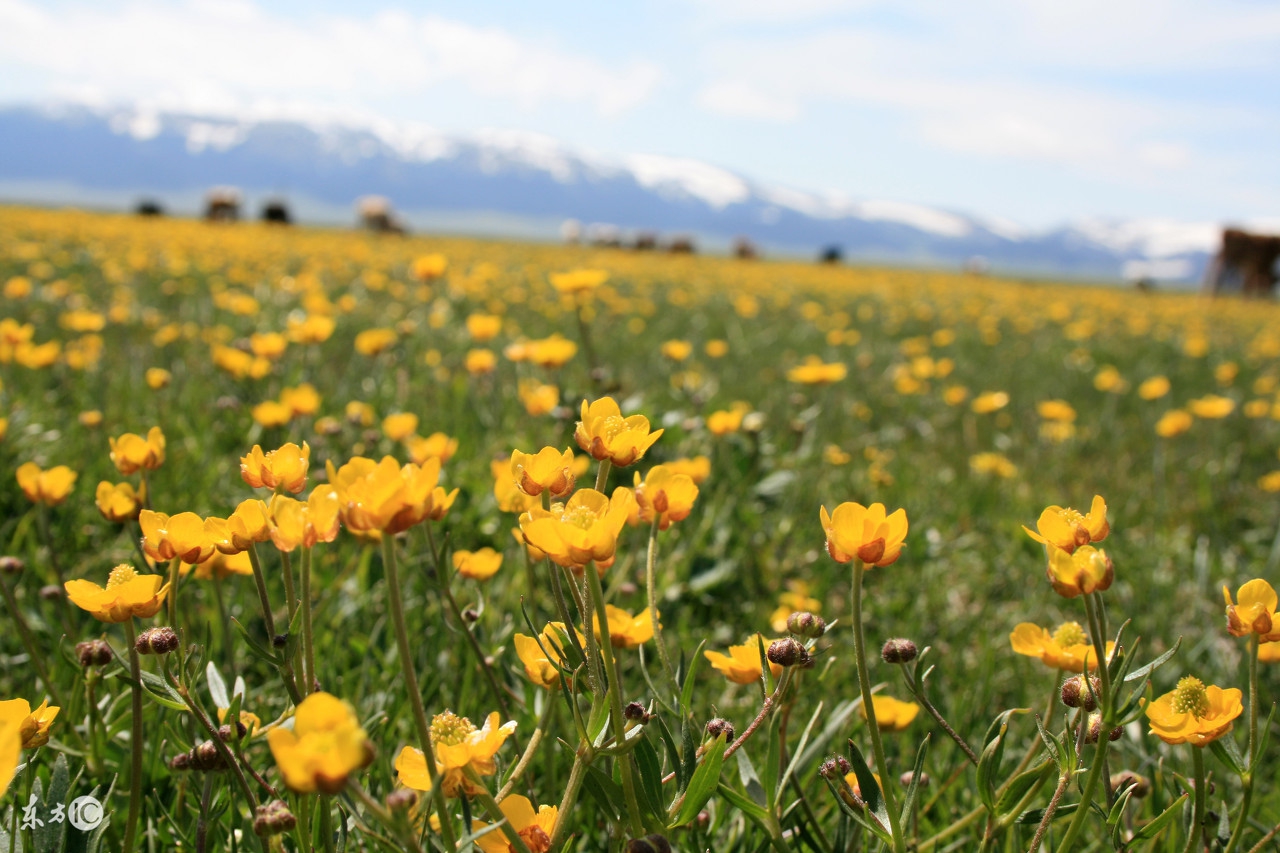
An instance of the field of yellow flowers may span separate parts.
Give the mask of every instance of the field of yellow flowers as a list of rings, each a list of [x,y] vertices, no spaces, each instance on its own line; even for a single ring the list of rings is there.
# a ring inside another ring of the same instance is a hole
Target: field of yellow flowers
[[[1270,304],[929,272],[666,256],[609,250],[0,208],[0,620],[0,851],[617,851],[1280,850],[1280,788],[1273,777],[1280,540],[1280,310]]]

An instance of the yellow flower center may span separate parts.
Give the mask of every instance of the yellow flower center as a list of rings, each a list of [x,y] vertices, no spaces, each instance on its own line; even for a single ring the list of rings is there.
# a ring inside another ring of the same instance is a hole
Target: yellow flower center
[[[1197,678],[1190,676],[1185,676],[1178,682],[1172,701],[1172,708],[1179,713],[1189,713],[1198,719],[1206,715],[1210,709],[1205,685]]]
[[[447,710],[433,718],[431,726],[431,733],[433,742],[449,746],[453,746],[463,743],[471,733],[475,732],[476,728],[470,720],[464,717],[460,717],[451,711]]]
[[[598,420],[594,425],[596,434],[608,441],[612,441],[616,436],[626,431],[627,427],[625,419],[620,416],[610,415]]]
[[[1082,627],[1078,622],[1071,621],[1063,623],[1054,631],[1052,638],[1055,643],[1062,647],[1066,647],[1085,644],[1087,639]]]
[[[1068,507],[1060,509],[1059,516],[1063,521],[1073,525],[1077,525],[1081,523],[1085,520],[1085,516],[1073,508]]]
[[[138,574],[134,567],[128,564],[119,564],[111,570],[106,588],[111,589],[117,586],[122,585],[138,577]]]
[[[565,523],[579,528],[583,530],[589,530],[595,523],[599,517],[597,513],[588,507],[580,505],[564,513],[561,517],[561,521]]]

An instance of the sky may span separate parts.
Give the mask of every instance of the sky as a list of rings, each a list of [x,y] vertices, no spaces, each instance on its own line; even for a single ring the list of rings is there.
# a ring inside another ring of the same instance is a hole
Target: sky
[[[463,134],[492,129],[530,130],[604,157],[649,153],[700,159],[772,185],[931,205],[1041,228],[1084,218],[1159,217],[1190,221],[1239,221],[1280,215],[1280,2],[1257,0],[742,0],[436,3],[388,0],[342,3],[331,0],[126,0],[119,2],[0,0],[0,105],[72,101],[229,115],[297,116],[416,122]]]

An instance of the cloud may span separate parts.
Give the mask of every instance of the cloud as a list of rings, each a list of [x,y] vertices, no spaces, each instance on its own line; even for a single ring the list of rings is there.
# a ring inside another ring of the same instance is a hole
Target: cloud
[[[650,98],[662,77],[660,69],[650,62],[608,63],[491,27],[480,27],[438,16],[385,11],[365,16],[314,14],[300,20],[274,15],[253,0],[190,0],[179,4],[137,0],[117,9],[94,5],[69,5],[51,11],[26,0],[0,0],[0,56],[7,68],[46,75],[53,89],[107,99],[146,99],[173,107],[183,102],[193,108],[227,110],[266,99],[359,103],[380,99],[425,96],[451,86],[473,96],[510,102],[527,111],[556,102],[581,105],[607,116],[625,112]]]
[[[739,81],[726,80],[712,83],[701,89],[696,97],[697,104],[714,113],[723,116],[775,122],[791,122],[800,116],[800,109],[796,103],[769,95],[749,84]]]

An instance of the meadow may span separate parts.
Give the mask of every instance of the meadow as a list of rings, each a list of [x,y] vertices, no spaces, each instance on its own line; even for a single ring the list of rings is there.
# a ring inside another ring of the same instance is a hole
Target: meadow
[[[606,249],[0,208],[0,576],[5,602],[0,650],[0,851],[608,851],[1279,850],[1280,788],[1269,773],[1280,625],[1272,626],[1280,548],[1280,312],[1274,304],[954,273],[635,253]],[[51,815],[85,795],[102,802],[103,821],[85,831]],[[1096,648],[1117,647],[1100,671]]]

